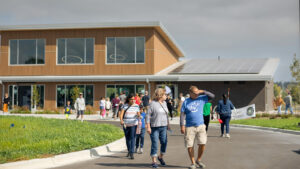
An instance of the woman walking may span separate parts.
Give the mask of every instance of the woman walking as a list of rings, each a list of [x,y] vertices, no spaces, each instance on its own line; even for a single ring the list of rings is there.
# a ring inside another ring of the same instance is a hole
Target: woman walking
[[[105,116],[105,104],[106,102],[104,97],[101,97],[99,102],[100,108],[100,118],[102,119],[103,118],[104,120]]]
[[[134,155],[133,155],[135,147],[136,130],[137,128],[138,123],[138,119],[140,116],[140,111],[139,104],[138,106],[135,102],[135,99],[133,94],[130,94],[127,98],[125,102],[125,103],[121,109],[120,118],[120,122],[123,127],[126,139],[126,143],[128,152],[128,155],[127,156],[131,158],[129,159],[134,159]]]
[[[174,104],[172,99],[169,93],[167,96],[167,97],[166,101],[169,113],[170,113],[171,119],[172,121],[173,117],[173,104]]]
[[[229,131],[229,125],[231,117],[231,110],[233,110],[235,108],[231,101],[229,99],[226,94],[224,94],[222,95],[223,99],[221,100],[219,100],[218,104],[217,111],[219,114],[222,121],[221,126],[221,137],[223,137],[230,138]],[[224,135],[224,127],[226,124],[226,135]]]
[[[150,104],[147,115],[146,116],[146,121],[147,131],[150,135],[151,141],[151,153],[150,153],[152,160],[152,167],[154,168],[158,168],[157,162],[156,159],[158,159],[158,160],[162,166],[165,166],[166,164],[163,158],[164,154],[166,153],[167,143],[167,129],[170,129],[168,117],[168,110],[166,102],[165,103],[166,97],[165,90],[161,88],[157,88],[155,92],[153,100]],[[158,144],[159,140],[161,145],[160,148],[160,153],[159,157],[157,154]]]

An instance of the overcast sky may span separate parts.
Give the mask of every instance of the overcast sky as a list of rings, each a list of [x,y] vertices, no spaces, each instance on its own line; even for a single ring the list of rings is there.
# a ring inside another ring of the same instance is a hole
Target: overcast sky
[[[0,25],[41,24],[64,23],[101,22],[136,21],[161,21],[184,51],[187,58],[214,57],[249,57],[264,58],[273,57],[280,58],[280,64],[275,74],[274,81],[287,81],[292,79],[290,75],[289,69],[294,53],[300,56],[299,42],[299,0],[147,0],[49,0],[0,0]]]

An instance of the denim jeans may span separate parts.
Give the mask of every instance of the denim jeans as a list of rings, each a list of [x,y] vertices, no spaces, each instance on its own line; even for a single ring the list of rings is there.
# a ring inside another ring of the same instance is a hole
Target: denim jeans
[[[293,113],[293,109],[291,104],[286,104],[286,105],[285,113],[286,115],[289,108],[292,115]]]
[[[167,143],[167,126],[162,126],[160,127],[151,127],[151,132],[150,136],[151,140],[151,154],[150,152],[151,157],[155,157],[157,156],[158,142],[159,140],[161,145],[160,150],[161,154],[165,154],[166,153]]]
[[[281,105],[277,107],[278,113],[280,116],[281,114]]]
[[[140,148],[143,148],[144,142],[145,128],[142,128],[141,131],[141,133],[136,135],[136,147],[137,149],[140,145]]]
[[[124,129],[126,140],[127,149],[129,153],[134,153],[135,144],[136,130],[137,126],[132,126],[130,127],[128,126]]]
[[[226,124],[226,134],[229,134],[229,130],[230,132],[229,128],[229,124],[231,117],[231,115],[221,115],[220,117],[223,122],[222,124],[221,122],[221,134],[224,134],[224,127]]]

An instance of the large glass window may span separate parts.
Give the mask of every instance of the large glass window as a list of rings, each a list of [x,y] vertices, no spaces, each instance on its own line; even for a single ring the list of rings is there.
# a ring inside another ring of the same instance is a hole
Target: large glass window
[[[135,94],[136,93],[144,93],[145,89],[145,86],[143,85],[107,85],[106,88],[106,97],[110,97],[112,100],[116,94],[120,95],[122,93],[120,92],[125,92],[127,96],[128,95],[131,93]]]
[[[57,63],[60,64],[89,64],[94,63],[94,39],[92,38],[69,38],[67,39],[58,39],[57,42]]]
[[[22,107],[25,106],[29,108],[31,111],[31,108],[43,109],[44,107],[44,89],[45,89],[44,85],[26,85],[28,86],[20,85],[21,86],[16,85],[13,85],[9,86],[9,96],[12,102],[11,106],[12,108],[16,106]]]
[[[144,50],[145,38],[143,37],[107,37],[106,41],[107,47],[107,55],[106,57],[107,63],[113,63],[111,64],[122,63],[144,63],[144,54],[145,48]]]
[[[82,92],[85,99],[85,101],[86,105],[90,105],[93,106],[93,85],[57,85],[57,107],[63,107],[66,105],[67,101],[69,101],[71,102],[71,106],[73,107],[79,93]]]
[[[43,39],[32,39],[30,40],[11,40],[9,41],[10,47],[10,63],[11,65],[26,64],[44,64],[45,62],[45,40]]]

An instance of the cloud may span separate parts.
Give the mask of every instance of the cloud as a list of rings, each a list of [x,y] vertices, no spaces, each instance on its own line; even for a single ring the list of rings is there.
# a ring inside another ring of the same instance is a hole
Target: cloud
[[[16,0],[0,0],[0,25],[36,24],[61,23],[96,22],[131,21],[152,21],[159,20],[166,26],[168,30],[184,50],[188,58],[197,57],[279,57],[281,61],[275,76],[275,81],[282,80],[291,80],[288,66],[292,60],[293,54],[300,55],[299,46],[299,2],[294,0],[226,0],[191,0],[187,1],[179,0],[109,0],[87,0],[83,1],[79,0],[24,0],[20,1]]]

